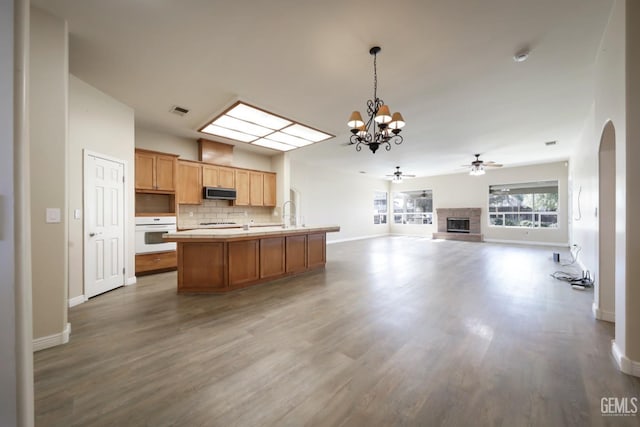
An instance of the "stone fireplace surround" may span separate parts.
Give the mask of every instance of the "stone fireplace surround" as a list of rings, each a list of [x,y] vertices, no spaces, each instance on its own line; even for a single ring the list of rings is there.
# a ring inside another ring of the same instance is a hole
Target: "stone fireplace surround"
[[[483,236],[481,233],[480,221],[481,217],[481,208],[436,208],[437,222],[437,232],[433,233],[433,239],[458,240],[479,242],[483,241]],[[469,218],[469,233],[447,232],[447,218]]]

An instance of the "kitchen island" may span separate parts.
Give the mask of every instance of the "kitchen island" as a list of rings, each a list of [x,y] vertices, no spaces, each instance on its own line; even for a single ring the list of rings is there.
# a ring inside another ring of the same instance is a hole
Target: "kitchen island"
[[[258,284],[324,267],[326,262],[326,232],[339,232],[340,226],[313,226],[284,228],[280,227],[257,227],[246,230],[241,228],[219,229],[197,229],[164,234],[165,240],[177,243],[178,280],[177,289],[178,293],[221,293]]]

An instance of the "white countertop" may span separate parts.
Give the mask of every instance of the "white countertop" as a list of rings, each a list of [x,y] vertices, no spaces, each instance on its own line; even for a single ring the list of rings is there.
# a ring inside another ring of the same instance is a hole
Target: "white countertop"
[[[240,228],[202,228],[163,234],[165,239],[170,241],[176,239],[204,239],[252,237],[256,237],[269,235],[292,234],[299,234],[316,231],[335,232],[340,231],[340,227],[336,225],[324,225],[320,226],[295,226],[284,228],[281,226],[269,226],[252,227],[247,230]]]

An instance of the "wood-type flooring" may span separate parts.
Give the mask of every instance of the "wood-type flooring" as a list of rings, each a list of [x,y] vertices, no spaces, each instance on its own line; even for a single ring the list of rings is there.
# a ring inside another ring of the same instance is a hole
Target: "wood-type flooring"
[[[619,372],[611,355],[614,324],[594,320],[592,313],[593,291],[577,291],[549,276],[561,267],[552,261],[552,248],[431,240],[426,238],[391,236],[328,245],[326,269],[223,295],[176,295],[176,272],[140,277],[136,285],[117,289],[68,310],[72,330],[70,343],[34,354],[36,421],[38,426],[539,426],[640,425],[640,416],[616,417],[601,415],[601,398],[640,397],[640,380]]]

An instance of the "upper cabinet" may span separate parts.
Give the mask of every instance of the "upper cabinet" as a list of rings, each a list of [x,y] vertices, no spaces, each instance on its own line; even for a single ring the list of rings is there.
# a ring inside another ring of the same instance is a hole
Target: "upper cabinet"
[[[233,168],[222,166],[207,164],[202,164],[202,183],[204,187],[235,188],[235,169]]]
[[[269,207],[276,207],[276,174],[269,172],[263,172],[263,205]]]
[[[148,150],[136,149],[135,156],[135,187],[137,191],[141,191],[171,193],[176,191],[176,162],[178,156],[170,154],[154,152]]]
[[[178,173],[176,197],[178,204],[198,204],[202,203],[202,190],[203,186],[202,181],[202,165],[197,162],[178,160]]]
[[[264,193],[263,184],[263,172],[251,171],[249,174],[250,186],[249,184],[250,202],[250,206],[263,206],[263,191]]]
[[[250,206],[250,184],[249,171],[240,169],[235,169],[235,176],[236,200],[234,201],[234,205],[239,206]]]

